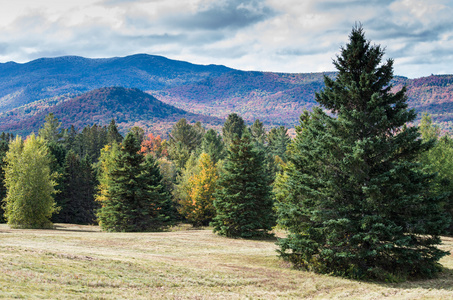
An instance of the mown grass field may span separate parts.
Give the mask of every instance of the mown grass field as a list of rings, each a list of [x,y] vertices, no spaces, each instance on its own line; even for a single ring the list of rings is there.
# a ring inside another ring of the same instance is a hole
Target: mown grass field
[[[280,298],[335,299],[381,299],[385,298],[404,299],[453,299],[453,255],[441,259],[446,270],[436,279],[393,284],[362,282],[294,270],[276,256],[274,240],[261,241],[224,238],[213,234],[210,230],[189,230],[185,228],[163,233],[103,233],[98,227],[57,224],[56,230],[26,230],[10,229],[6,224],[0,224],[0,298],[49,299],[276,299]],[[444,238],[443,248],[453,252],[453,238]]]

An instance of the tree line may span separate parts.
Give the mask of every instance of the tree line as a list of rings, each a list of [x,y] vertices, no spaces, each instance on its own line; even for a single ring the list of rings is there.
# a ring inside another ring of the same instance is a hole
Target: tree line
[[[106,231],[149,231],[162,230],[176,222],[185,221],[197,226],[213,225],[219,233],[230,236],[250,237],[257,235],[267,235],[275,224],[270,186],[280,164],[285,160],[285,151],[290,140],[285,127],[273,128],[267,133],[262,122],[258,120],[249,128],[238,114],[231,114],[227,119],[220,134],[212,129],[206,130],[201,123],[189,124],[185,118],[175,123],[167,140],[150,133],[146,135],[141,127],[132,127],[123,139],[114,120],[107,126],[88,126],[79,131],[73,127],[62,129],[59,121],[53,114],[49,114],[37,135],[33,134],[24,139],[7,134],[2,134],[3,176],[5,184],[3,190],[3,206],[5,219],[11,227],[32,228],[52,227],[52,222],[84,224],[98,224]],[[234,219],[245,223],[240,226],[225,226]],[[242,203],[244,197],[248,198],[248,205]],[[222,204],[229,201],[229,205]],[[230,197],[233,192],[236,196]]]
[[[405,88],[392,94],[393,60],[381,61],[384,53],[381,47],[367,42],[362,27],[353,27],[347,44],[333,62],[338,72],[335,80],[325,76],[325,89],[315,95],[320,106],[302,113],[295,137],[291,141],[284,126],[267,130],[258,119],[249,127],[238,114],[229,114],[220,133],[212,129],[206,130],[201,123],[189,124],[184,118],[174,124],[167,140],[136,127],[131,128],[123,139],[113,119],[109,126],[92,125],[79,132],[73,127],[62,130],[58,119],[50,113],[36,136],[32,135],[24,139],[7,134],[0,135],[4,185],[1,190],[5,220],[13,227],[36,228],[50,227],[53,221],[87,224],[98,222],[105,231],[148,231],[163,230],[182,220],[197,226],[211,225],[214,232],[224,236],[248,238],[269,236],[275,226],[285,231],[287,236],[278,240],[280,256],[298,268],[350,277],[395,281],[416,277],[433,277],[441,270],[438,260],[449,253],[436,247],[441,243],[440,234],[453,233],[450,223],[453,212],[453,140],[447,135],[441,136],[439,129],[425,113],[419,127],[406,126],[416,118],[416,111],[408,109]]]

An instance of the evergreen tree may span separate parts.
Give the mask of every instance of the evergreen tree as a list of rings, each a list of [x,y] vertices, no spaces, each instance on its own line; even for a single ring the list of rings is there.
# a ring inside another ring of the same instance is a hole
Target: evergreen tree
[[[277,156],[285,162],[286,162],[286,151],[289,144],[291,140],[287,133],[287,128],[283,127],[285,126],[281,126],[277,128],[273,128],[269,131],[268,138],[268,150],[271,154],[273,157]]]
[[[75,151],[76,140],[78,133],[74,126],[72,124],[69,129],[66,130],[66,133],[64,137],[64,141],[63,143],[64,145],[66,150],[70,150],[71,149]]]
[[[130,128],[129,132],[132,132],[135,136],[135,137],[140,144],[144,141],[145,137],[145,134],[144,129],[138,126],[133,126],[135,127]]]
[[[64,178],[63,178],[65,158],[67,152],[65,148],[61,142],[50,141],[46,141],[47,146],[50,160],[50,172],[55,175],[54,179],[56,183],[54,187],[57,193],[53,196],[57,207],[61,207],[62,203],[64,202],[63,195],[64,189],[65,187],[63,183]],[[59,214],[53,214],[51,221],[54,222],[59,222]]]
[[[186,119],[183,118],[173,125],[170,135],[168,150],[169,156],[175,163],[181,171],[184,167],[191,154],[195,152],[200,146],[204,135],[204,130],[199,122],[193,126],[188,123]]]
[[[291,140],[287,134],[287,129],[283,126],[277,128],[273,128],[269,131],[268,138],[268,144],[266,148],[267,152],[268,165],[269,173],[272,174],[274,180],[277,173],[281,172],[283,168],[287,161],[286,151],[289,144]]]
[[[230,237],[240,237],[247,238],[259,236],[266,236],[274,224],[275,220],[272,208],[273,204],[269,182],[269,178],[264,165],[265,156],[263,152],[255,148],[249,134],[244,134],[242,138],[237,137],[232,140],[224,166],[224,170],[220,175],[218,182],[218,188],[215,194],[214,205],[216,209],[216,216],[211,224],[214,226],[214,232]]]
[[[252,125],[250,128],[250,133],[252,137],[255,142],[264,146],[266,144],[267,140],[267,136],[266,131],[264,127],[264,125],[258,118]]]
[[[119,133],[118,128],[116,124],[114,119],[112,119],[107,129],[106,135],[106,139],[108,144],[116,143],[120,143],[123,139],[123,136]]]
[[[149,190],[149,198],[152,202],[153,210],[151,215],[153,219],[151,228],[154,230],[163,228],[173,224],[178,217],[178,213],[170,192],[166,180],[163,175],[162,169],[157,160],[151,155],[146,155],[143,166],[144,166],[143,176],[146,180],[147,186]]]
[[[224,142],[227,147],[230,145],[233,139],[236,135],[240,138],[241,138],[243,133],[246,128],[245,122],[244,121],[240,116],[235,113],[231,113],[233,114],[228,115],[227,119],[224,124],[222,128],[222,133]]]
[[[95,209],[96,207],[94,199],[96,180],[94,173],[88,158],[81,159],[74,151],[70,150],[65,157],[64,168],[62,176],[62,190],[58,198],[62,200],[58,203],[61,209],[54,222],[82,224],[93,224],[95,221]]]
[[[48,142],[58,142],[62,136],[60,131],[61,123],[54,115],[53,113],[49,113],[45,118],[45,122],[41,128],[39,130],[38,135]]]
[[[9,151],[7,152],[5,160],[7,164],[5,170],[5,185],[7,189],[7,194],[4,203],[5,215],[8,223],[11,227],[18,228],[48,228],[52,226],[50,219],[53,213],[57,211],[55,202],[52,196],[55,192],[54,186],[56,184],[50,171],[50,159],[45,141],[33,134],[24,141],[19,137],[10,143]]]
[[[91,162],[94,163],[98,162],[101,151],[106,144],[107,146],[108,142],[107,135],[108,131],[106,127],[101,127],[96,124],[84,127],[80,134],[77,134],[75,140],[74,145],[72,149],[81,157],[88,156]],[[111,138],[112,143],[118,139]],[[112,125],[113,128],[117,125]]]
[[[204,136],[201,146],[201,151],[208,154],[210,156],[214,163],[218,163],[217,162],[225,157],[225,148],[222,140],[220,135],[217,134],[214,129],[209,129]]]
[[[143,231],[156,230],[160,229],[169,222],[170,216],[166,215],[170,211],[169,195],[164,189],[160,172],[157,165],[150,155],[146,160],[140,152],[140,145],[133,134],[129,133],[124,139],[120,150],[117,155],[113,158],[113,163],[107,169],[107,180],[101,180],[101,186],[98,198],[101,202],[102,206],[98,212],[98,216],[101,227],[105,230],[114,231]]]
[[[441,199],[430,192],[430,182],[434,176],[423,172],[416,159],[429,146],[421,143],[417,127],[405,127],[406,122],[413,121],[416,116],[414,110],[407,110],[405,88],[392,95],[390,81],[393,75],[393,60],[388,60],[381,65],[383,51],[380,46],[373,46],[366,40],[361,26],[352,29],[349,43],[344,47],[334,63],[338,71],[335,81],[325,77],[325,89],[316,96],[316,101],[335,116],[330,116],[318,108],[314,108],[312,114],[304,113],[301,117],[301,126],[297,128],[297,136],[290,146],[289,162],[284,174],[279,176],[276,185],[278,223],[290,233],[279,242],[281,256],[299,267],[357,278],[373,278],[391,280],[400,279],[409,276],[431,276],[440,270],[438,260],[448,253],[435,247],[441,242],[439,236],[444,230],[448,222],[439,205]]]

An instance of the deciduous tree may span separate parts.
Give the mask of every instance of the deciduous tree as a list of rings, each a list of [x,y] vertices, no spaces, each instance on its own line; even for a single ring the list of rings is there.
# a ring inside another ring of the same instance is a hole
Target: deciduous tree
[[[54,178],[50,171],[50,159],[47,146],[43,138],[34,136],[33,134],[24,141],[19,137],[11,142],[5,160],[6,164],[5,173],[5,185],[7,190],[7,194],[4,200],[5,204],[5,215],[8,223],[11,227],[18,228],[48,228],[52,226],[50,218],[57,210],[53,196],[55,192],[54,186],[56,185]]]
[[[196,167],[197,172],[192,174],[188,179],[187,196],[181,199],[179,210],[182,215],[192,224],[195,226],[207,226],[215,215],[215,209],[213,204],[214,198],[214,194],[217,188],[217,182],[218,176],[216,167],[210,156],[203,152],[198,159]]]

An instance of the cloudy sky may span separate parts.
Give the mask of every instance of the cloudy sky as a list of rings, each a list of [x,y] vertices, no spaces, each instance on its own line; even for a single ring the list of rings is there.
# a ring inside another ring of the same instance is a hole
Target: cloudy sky
[[[386,47],[386,57],[395,59],[395,74],[413,78],[437,74],[453,74],[453,1],[449,0],[236,0],[27,0],[0,0],[0,62],[14,61],[25,62],[42,57],[73,55],[95,58],[102,57],[125,56],[138,53],[154,54],[201,64],[222,64],[236,69],[284,72],[316,72],[333,70],[332,60],[348,39],[348,35],[355,22],[362,22],[368,40]]]

